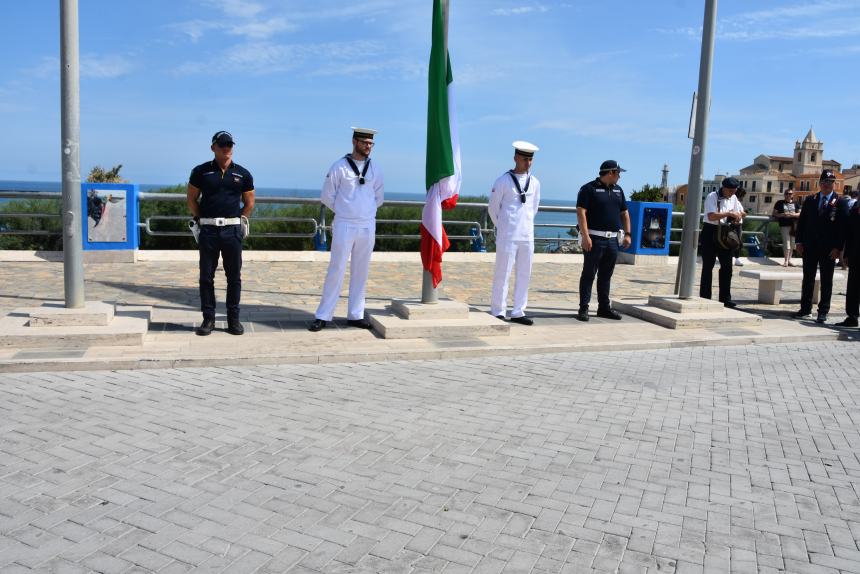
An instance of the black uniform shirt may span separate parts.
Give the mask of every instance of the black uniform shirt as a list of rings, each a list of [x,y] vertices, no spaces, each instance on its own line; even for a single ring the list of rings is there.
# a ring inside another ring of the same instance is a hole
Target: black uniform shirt
[[[608,186],[597,178],[582,186],[577,197],[577,208],[584,208],[587,212],[587,221],[589,230],[613,232],[623,229],[620,214],[628,210],[624,193],[621,187],[617,185]]]
[[[254,190],[253,178],[250,172],[236,163],[232,163],[223,173],[214,159],[197,166],[192,170],[189,180],[190,184],[201,190],[200,209],[200,216],[205,218],[228,217],[240,217],[242,209],[241,200],[243,193]]]

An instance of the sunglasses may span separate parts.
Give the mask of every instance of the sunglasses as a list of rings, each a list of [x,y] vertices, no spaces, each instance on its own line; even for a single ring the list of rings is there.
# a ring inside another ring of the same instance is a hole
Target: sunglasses
[[[226,143],[216,143],[217,147],[222,148],[233,148],[234,144],[233,142],[228,142]]]

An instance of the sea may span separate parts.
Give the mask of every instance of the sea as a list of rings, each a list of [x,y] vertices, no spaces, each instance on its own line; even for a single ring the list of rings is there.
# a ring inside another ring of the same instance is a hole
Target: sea
[[[552,212],[540,211],[536,216],[535,237],[543,243],[552,243],[552,239],[571,239],[566,230],[576,225],[576,215],[572,212]],[[43,192],[62,192],[62,182],[0,180],[0,191]],[[319,198],[319,189],[269,188],[256,188],[256,196],[275,197]],[[425,197],[421,194],[386,191],[385,197],[390,200],[411,201],[423,201]],[[552,206],[575,207],[575,200],[542,199],[541,206]],[[158,184],[139,184],[140,191],[147,192],[157,192],[163,189],[176,187],[172,185]],[[1,203],[9,200],[0,199]]]

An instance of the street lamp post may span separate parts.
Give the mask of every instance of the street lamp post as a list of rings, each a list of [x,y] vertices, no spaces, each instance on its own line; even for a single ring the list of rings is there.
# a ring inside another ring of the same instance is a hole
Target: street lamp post
[[[703,173],[707,134],[707,126],[711,97],[711,82],[713,59],[714,36],[716,20],[717,0],[705,0],[705,9],[699,75],[698,96],[695,114],[695,128],[692,149],[680,255],[679,299],[688,299],[692,297],[695,279],[697,238],[701,213],[703,182]]]

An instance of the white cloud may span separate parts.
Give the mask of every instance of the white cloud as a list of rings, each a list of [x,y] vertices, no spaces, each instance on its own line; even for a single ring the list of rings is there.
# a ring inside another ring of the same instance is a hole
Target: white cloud
[[[100,56],[90,55],[84,55],[81,59],[80,68],[81,76],[86,77],[103,79],[120,77],[128,74],[132,69],[132,65],[130,61],[123,56],[115,55]]]
[[[857,1],[818,0],[804,3],[777,7],[770,9],[745,12],[721,18],[717,25],[717,37],[724,40],[753,41],[781,39],[788,40],[816,39],[854,36],[860,33],[860,19],[857,15]],[[701,37],[702,27],[663,28],[655,30],[660,33],[686,36],[697,39]]]
[[[228,30],[230,34],[258,39],[264,39],[269,38],[281,32],[293,31],[297,29],[296,25],[288,22],[285,18],[273,18],[262,21],[256,21],[238,24],[230,27]]]
[[[123,55],[104,55],[84,54],[80,56],[79,67],[80,76],[85,78],[109,79],[127,75],[133,68],[132,63]],[[60,71],[60,59],[55,56],[42,57],[41,62],[27,72],[31,75],[40,78],[59,77]]]
[[[205,35],[208,31],[224,28],[224,24],[214,21],[195,20],[172,24],[169,27],[189,37],[192,42],[196,42]]]
[[[227,17],[252,19],[261,14],[266,8],[258,2],[251,0],[208,0],[207,4],[211,5],[221,10]]]
[[[378,59],[384,52],[384,44],[375,41],[337,42],[313,44],[280,44],[260,41],[242,44],[231,48],[222,55],[210,62],[187,62],[172,70],[176,75],[186,75],[200,73],[218,62],[226,62],[249,73],[260,75],[284,72],[308,66],[313,68],[312,75],[328,75],[358,73],[380,68],[380,63],[364,68],[354,62],[366,59]]]
[[[508,8],[498,8],[491,11],[492,15],[503,16],[521,15],[531,13],[545,13],[550,9],[543,5],[533,5],[531,6],[523,6]]]
[[[583,138],[592,138],[613,141],[633,142],[641,144],[666,143],[676,142],[680,138],[686,138],[686,129],[667,128],[663,125],[656,125],[648,123],[644,117],[640,121],[630,122],[591,122],[583,120],[568,118],[553,118],[539,121],[534,125],[534,129],[543,129],[571,133]]]

